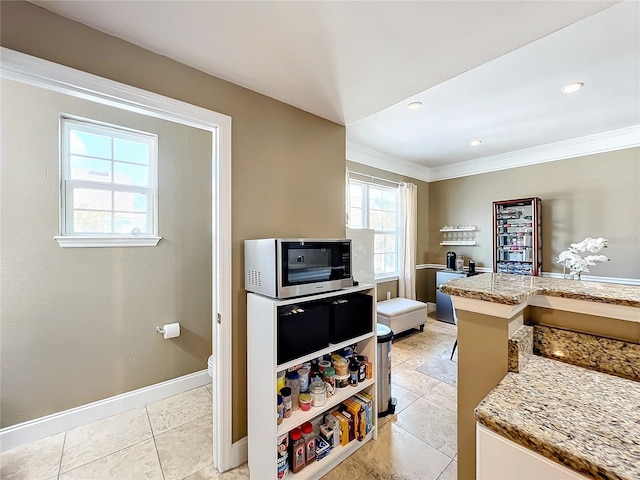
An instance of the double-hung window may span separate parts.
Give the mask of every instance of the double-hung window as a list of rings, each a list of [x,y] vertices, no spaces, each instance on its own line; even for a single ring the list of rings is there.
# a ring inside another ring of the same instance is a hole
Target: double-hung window
[[[374,275],[378,278],[389,277],[398,275],[398,250],[399,246],[398,219],[398,194],[395,188],[349,179],[349,228],[366,228],[374,230]]]
[[[157,208],[158,187],[157,178],[157,135],[63,116],[61,120],[61,235],[56,238],[61,246],[118,246],[131,245],[150,246],[158,243]]]

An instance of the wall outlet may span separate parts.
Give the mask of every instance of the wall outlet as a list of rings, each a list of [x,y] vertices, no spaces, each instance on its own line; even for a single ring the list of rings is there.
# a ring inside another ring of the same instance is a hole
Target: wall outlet
[[[389,300],[391,299],[391,293],[392,292],[388,291],[386,293],[386,299]]]

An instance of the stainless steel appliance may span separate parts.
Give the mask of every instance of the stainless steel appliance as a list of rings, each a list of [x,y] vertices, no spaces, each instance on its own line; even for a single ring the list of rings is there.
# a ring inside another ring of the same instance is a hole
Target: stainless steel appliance
[[[451,251],[450,251],[448,252],[447,253],[446,266],[447,270],[456,270],[456,258],[457,256],[455,252]]]
[[[449,295],[444,293],[439,289],[441,285],[455,279],[458,279],[474,275],[478,272],[460,272],[448,269],[436,272],[436,319],[443,322],[455,324],[454,311],[451,299]]]
[[[351,239],[292,239],[270,238],[268,239],[245,240],[245,290],[274,298],[285,299],[299,296],[332,291],[353,286],[351,269],[352,259]]]
[[[397,404],[397,400],[391,396],[391,348],[393,336],[392,330],[387,326],[377,322],[377,405],[378,417],[382,417],[395,412],[395,408]]]

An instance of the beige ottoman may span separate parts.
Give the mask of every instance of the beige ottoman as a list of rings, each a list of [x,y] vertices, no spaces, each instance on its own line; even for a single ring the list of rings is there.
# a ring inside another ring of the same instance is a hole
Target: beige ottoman
[[[419,301],[399,297],[383,301],[377,303],[377,322],[389,326],[395,334],[414,328],[419,328],[422,332],[424,329],[424,324],[427,320],[427,304]]]

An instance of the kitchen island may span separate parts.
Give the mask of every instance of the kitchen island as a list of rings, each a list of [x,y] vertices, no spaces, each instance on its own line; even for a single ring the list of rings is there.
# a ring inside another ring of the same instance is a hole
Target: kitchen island
[[[458,375],[458,479],[476,479],[475,409],[508,373],[509,340],[522,325],[527,324],[557,328],[580,335],[596,336],[605,339],[613,339],[637,346],[640,341],[640,287],[635,286],[489,273],[453,281],[441,286],[444,292],[451,295],[458,319],[458,344],[459,348]]]

